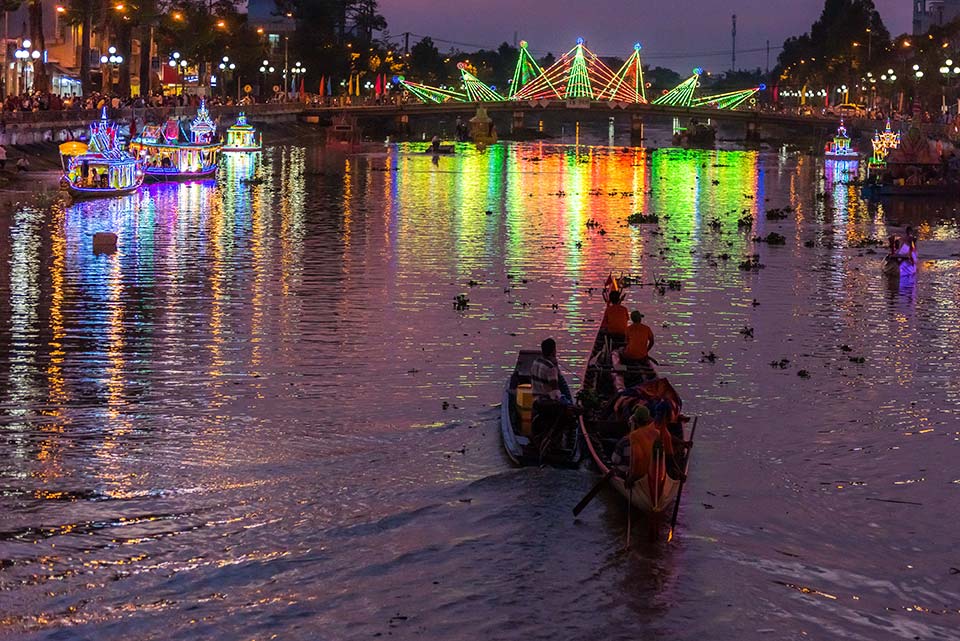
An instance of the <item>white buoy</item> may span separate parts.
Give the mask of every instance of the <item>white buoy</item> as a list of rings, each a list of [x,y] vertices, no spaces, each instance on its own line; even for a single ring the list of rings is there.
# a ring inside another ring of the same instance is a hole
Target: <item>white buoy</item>
[[[93,249],[94,253],[114,253],[117,248],[117,234],[112,232],[98,232],[94,234],[93,241]]]

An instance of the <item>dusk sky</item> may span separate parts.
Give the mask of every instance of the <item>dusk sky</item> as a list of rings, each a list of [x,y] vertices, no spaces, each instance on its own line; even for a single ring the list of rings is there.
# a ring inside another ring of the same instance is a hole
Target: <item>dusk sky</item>
[[[504,41],[512,43],[515,30],[520,39],[526,39],[535,55],[542,55],[548,51],[558,55],[572,47],[577,37],[583,36],[594,53],[626,57],[636,41],[643,43],[645,62],[681,71],[699,64],[709,71],[724,71],[730,67],[731,32],[730,15],[737,14],[737,67],[742,68],[764,67],[766,63],[765,45],[769,38],[771,48],[770,65],[774,66],[779,47],[786,37],[804,32],[819,15],[823,5],[822,0],[767,0],[729,0],[725,2],[706,0],[675,0],[659,3],[618,0],[459,0],[379,0],[392,36],[411,31],[411,46],[422,34],[463,44],[437,43],[442,52],[454,47],[467,51],[480,47],[491,48]],[[893,35],[911,29],[911,0],[874,0],[884,21]]]

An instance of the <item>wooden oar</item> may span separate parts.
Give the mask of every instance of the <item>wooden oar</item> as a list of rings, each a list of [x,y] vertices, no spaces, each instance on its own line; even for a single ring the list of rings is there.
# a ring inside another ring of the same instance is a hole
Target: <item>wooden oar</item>
[[[573,509],[574,516],[578,516],[581,511],[586,507],[607,483],[614,473],[613,469],[609,469],[605,475],[600,478],[600,479],[583,498]]]
[[[626,549],[629,550],[631,545],[631,527],[633,507],[632,502],[632,484],[630,484],[628,488],[627,507],[627,520],[626,543]]]
[[[690,439],[691,445],[687,452],[687,456],[683,478],[681,479],[671,521],[670,531],[669,532],[667,542],[672,541],[673,536],[678,516],[679,507],[686,478],[689,470],[690,450],[692,449],[694,437],[699,416],[695,417],[691,432]]]

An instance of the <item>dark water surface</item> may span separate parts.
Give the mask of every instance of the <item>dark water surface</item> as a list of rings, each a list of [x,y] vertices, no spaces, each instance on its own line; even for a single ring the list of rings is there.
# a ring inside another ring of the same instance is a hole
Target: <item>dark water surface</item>
[[[0,638],[9,639],[599,639],[957,639],[960,633],[960,555],[957,551],[960,411],[960,220],[950,204],[866,206],[843,168],[778,151],[681,151],[528,144],[432,159],[403,147],[347,158],[304,147],[272,148],[256,167],[232,157],[216,182],[154,185],[137,195],[44,212],[23,207],[0,217]],[[497,403],[517,350],[555,335],[566,370],[576,384],[602,311],[599,287],[609,270],[682,281],[681,290],[633,289],[629,305],[642,309],[657,335],[655,354],[701,424],[676,541],[624,550],[626,521],[620,500],[603,494],[575,522],[569,510],[596,479],[592,470],[513,469],[500,450]],[[905,223],[920,225],[922,266],[915,286],[890,286],[880,276],[879,256],[856,247],[865,239],[900,231]],[[116,255],[93,255],[90,235],[104,229],[120,234]],[[636,210],[660,215],[660,226],[629,227],[624,219]],[[751,242],[773,230],[787,237],[785,247]],[[737,264],[756,251],[765,269],[742,272]],[[766,220],[766,208],[793,207],[784,221]],[[257,187],[238,183],[256,169],[266,180]],[[469,295],[469,309],[456,312],[451,299]],[[743,215],[753,217],[752,230],[737,229]]]

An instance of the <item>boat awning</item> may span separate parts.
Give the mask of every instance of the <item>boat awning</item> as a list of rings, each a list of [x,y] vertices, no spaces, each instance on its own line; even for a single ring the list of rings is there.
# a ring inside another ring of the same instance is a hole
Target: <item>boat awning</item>
[[[59,151],[62,156],[77,156],[86,153],[88,149],[88,145],[78,141],[68,141],[59,145]]]

